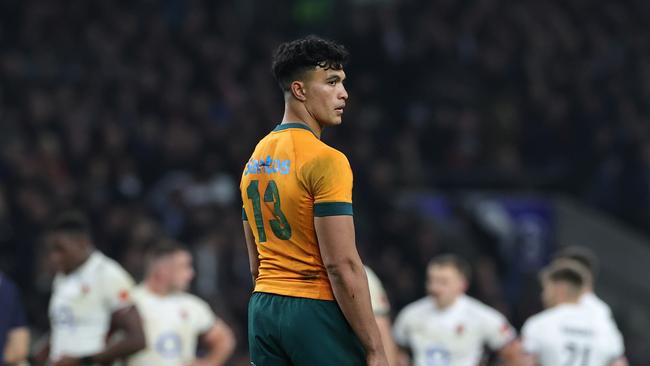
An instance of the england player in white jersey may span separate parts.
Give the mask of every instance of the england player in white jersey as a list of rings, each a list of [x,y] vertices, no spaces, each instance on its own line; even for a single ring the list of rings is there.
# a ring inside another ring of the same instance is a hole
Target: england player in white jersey
[[[48,231],[45,239],[50,259],[58,272],[54,280],[49,309],[51,328],[49,347],[49,360],[53,366],[67,366],[105,364],[129,355],[143,348],[145,341],[140,318],[129,296],[134,282],[126,271],[115,262],[94,249],[90,234],[89,224],[83,215],[73,212],[63,214]],[[112,344],[105,345],[110,329],[121,332],[121,339]]]
[[[588,280],[589,274],[583,267],[574,262],[564,261],[557,261],[542,272],[542,284],[543,288],[542,299],[548,309],[528,319],[522,329],[522,339],[524,351],[529,355],[525,365],[555,366],[559,365],[574,366],[603,366],[626,365],[623,355],[623,343],[619,333],[610,319],[594,312],[592,309],[580,303],[580,299],[584,285]]]
[[[504,365],[517,365],[520,357],[519,344],[514,330],[502,314],[482,303],[466,295],[470,273],[469,265],[462,259],[453,255],[444,255],[432,259],[427,268],[427,286],[428,296],[409,305],[399,313],[394,326],[394,339],[403,352],[401,359],[404,360],[406,352],[410,351],[413,359],[412,364],[416,366],[477,366],[481,361],[485,345],[498,353]]]
[[[233,333],[225,323],[216,317],[206,302],[195,296],[185,292],[194,275],[191,254],[180,245],[170,240],[162,240],[148,251],[146,278],[133,292],[133,298],[142,317],[148,346],[128,359],[127,366],[179,366],[222,365],[233,352],[235,344]],[[197,342],[206,348],[205,354],[200,358],[196,358]]]
[[[588,271],[589,276],[586,280],[579,302],[592,310],[599,315],[612,319],[612,312],[610,307],[594,293],[594,281],[597,275],[598,263],[597,257],[592,251],[585,247],[577,246],[568,246],[557,252],[553,261],[571,260],[576,262]]]
[[[390,304],[384,288],[378,276],[369,267],[364,266],[368,280],[371,305],[378,327],[388,362],[392,366],[397,365],[397,348],[392,337],[390,313]]]
[[[579,246],[567,246],[556,253],[554,263],[562,263],[562,261],[572,261],[583,268],[586,272],[587,276],[580,296],[579,303],[590,310],[596,316],[603,318],[610,322],[618,337],[622,339],[622,336],[613,317],[611,309],[608,304],[603,301],[595,294],[594,289],[595,279],[598,272],[598,260],[594,252],[585,247]],[[628,364],[625,356],[622,356],[618,363],[624,365]]]

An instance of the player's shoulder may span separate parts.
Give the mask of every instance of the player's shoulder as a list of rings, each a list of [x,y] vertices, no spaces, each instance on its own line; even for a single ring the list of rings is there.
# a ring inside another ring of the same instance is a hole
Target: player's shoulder
[[[179,302],[181,302],[184,304],[193,308],[210,309],[210,305],[203,299],[198,296],[191,293],[185,292],[181,292],[175,295]]]
[[[467,312],[471,313],[475,316],[494,318],[504,318],[503,314],[497,310],[475,298],[466,295],[462,295],[460,299],[465,305]]]
[[[560,305],[550,308],[546,309],[532,316],[525,321],[524,327],[533,328],[546,327],[563,322],[560,320],[568,316],[569,309],[564,306]]]
[[[416,317],[434,310],[434,304],[432,300],[428,295],[411,303],[407,305],[399,312],[402,317]]]
[[[331,161],[348,162],[347,156],[342,152],[335,148],[316,138],[312,144],[310,140],[310,145],[300,151],[305,155],[306,158],[311,159],[318,161]]]
[[[108,279],[119,278],[125,279],[132,282],[132,279],[130,275],[118,262],[98,251],[92,254],[96,256],[97,266],[97,271],[103,276]]]
[[[131,291],[131,297],[136,300],[145,299],[151,297],[151,293],[146,289],[145,285],[141,283],[134,287]]]
[[[601,299],[594,293],[589,292],[583,295],[580,299],[580,304],[600,314],[597,315],[603,315],[607,317],[611,317],[612,313],[611,309],[608,304]]]

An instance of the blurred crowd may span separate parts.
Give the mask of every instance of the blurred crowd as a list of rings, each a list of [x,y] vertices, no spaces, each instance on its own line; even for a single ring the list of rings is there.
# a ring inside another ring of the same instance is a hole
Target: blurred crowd
[[[396,0],[160,1],[8,0],[0,2],[0,266],[18,282],[28,300],[31,322],[41,329],[47,328],[46,306],[51,279],[40,243],[41,232],[53,214],[69,207],[81,208],[91,216],[97,247],[123,264],[137,279],[141,274],[142,248],[161,233],[177,238],[193,249],[198,274],[194,287],[238,333],[241,359],[245,358],[245,316],[251,284],[241,227],[239,177],[255,144],[281,120],[283,98],[270,73],[271,52],[280,42],[312,32],[344,43],[351,52],[347,84],[350,98],[342,127],[325,131],[323,140],[346,153],[355,173],[354,199],[359,243],[363,257],[384,280],[395,309],[423,295],[424,266],[430,256],[451,249],[471,259],[478,274],[471,293],[511,315],[499,282],[499,257],[470,217],[459,208],[453,228],[441,228],[394,203],[404,190],[504,189],[567,192],[642,229],[650,227],[650,33],[647,25],[650,3],[642,0],[602,1]]]

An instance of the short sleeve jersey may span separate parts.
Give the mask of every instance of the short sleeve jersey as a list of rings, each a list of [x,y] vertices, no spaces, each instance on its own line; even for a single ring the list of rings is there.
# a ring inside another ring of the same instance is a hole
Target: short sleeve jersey
[[[532,317],[525,322],[522,328],[522,342],[525,351],[538,357],[541,366],[570,365],[599,366],[607,366],[612,361],[622,356],[624,351],[622,338],[611,320],[596,313],[591,309],[579,304],[564,304],[546,310]]]
[[[215,325],[216,317],[206,302],[195,296],[187,293],[178,293],[162,296],[152,293],[143,285],[137,287],[133,292],[133,299],[142,318],[147,344],[146,348],[131,356],[127,361],[127,366],[147,366],[151,365],[166,366],[177,366],[188,365],[194,361],[199,336],[208,332]]]
[[[474,366],[479,364],[485,345],[493,350],[498,350],[510,342],[516,337],[516,333],[502,314],[473,298],[463,295],[454,302],[449,308],[443,309],[438,308],[434,300],[430,297],[423,298],[407,306],[397,316],[394,327],[394,338],[397,344],[413,351],[413,366]]]
[[[49,306],[49,313],[51,325],[51,345],[50,358],[55,361],[64,355],[80,357],[95,354],[104,349],[109,328],[112,314],[132,304],[130,294],[133,287],[133,281],[127,272],[117,263],[99,252],[94,252],[77,270],[68,274],[58,273],[54,280],[53,291]]]
[[[608,318],[612,318],[612,312],[610,307],[593,292],[589,292],[582,295],[579,302],[583,306],[591,309],[599,315]]]
[[[330,283],[321,257],[314,226],[314,217],[337,215],[352,215],[352,191],[353,179],[350,165],[344,154],[320,141],[308,127],[299,123],[280,124],[259,142],[245,167],[240,184],[243,203],[243,219],[248,222],[253,232],[259,256],[259,273],[255,285],[255,291],[289,296],[328,300],[334,299]]]

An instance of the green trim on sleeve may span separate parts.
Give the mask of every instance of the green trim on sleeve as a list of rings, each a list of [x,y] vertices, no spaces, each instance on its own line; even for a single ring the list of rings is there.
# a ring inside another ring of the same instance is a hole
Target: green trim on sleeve
[[[244,221],[248,221],[248,219],[244,208],[242,206],[242,220]]]
[[[314,204],[314,216],[317,217],[347,215],[353,216],[353,208],[352,203],[344,202],[324,202]]]

